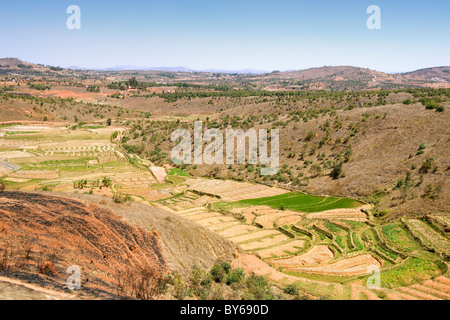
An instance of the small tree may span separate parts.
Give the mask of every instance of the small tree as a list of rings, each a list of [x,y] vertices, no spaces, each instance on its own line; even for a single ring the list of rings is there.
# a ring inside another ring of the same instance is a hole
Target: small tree
[[[337,162],[339,163],[335,163],[331,172],[330,175],[335,180],[340,178],[344,176],[343,166],[342,162]]]
[[[419,170],[419,173],[427,173],[431,170],[432,170],[434,162],[434,158],[427,158],[425,162],[424,162]]]
[[[129,86],[133,87],[137,87],[139,83],[136,78],[137,77],[133,77],[128,80]]]
[[[403,203],[406,201],[409,189],[410,189],[413,184],[411,173],[408,171],[406,174],[406,176],[402,186],[401,189]]]
[[[226,282],[227,285],[230,285],[234,283],[239,283],[243,280],[245,279],[245,273],[244,269],[240,268],[235,268],[237,269],[232,269],[230,273],[227,275]]]
[[[321,175],[322,173],[322,168],[319,164],[315,164],[311,166],[310,171],[313,175],[315,177],[317,177]]]
[[[297,287],[293,284],[289,284],[285,286],[283,290],[286,294],[294,295],[298,295],[299,293],[299,291]]]
[[[425,198],[429,198],[433,200],[436,200],[442,192],[442,186],[436,186],[432,184],[428,184],[426,188],[423,197]]]
[[[113,184],[112,183],[111,179],[105,176],[102,178],[102,182],[104,186],[108,188],[109,187]]]
[[[310,141],[316,136],[316,132],[312,130],[308,132],[305,138],[305,141]]]
[[[436,102],[437,101],[432,100],[430,102],[429,100],[426,104],[426,109],[433,110],[431,109],[436,109],[438,106]]]
[[[222,265],[220,264],[216,264],[211,268],[210,273],[212,280],[213,280],[217,283],[221,283],[225,280],[226,274],[226,273]]]

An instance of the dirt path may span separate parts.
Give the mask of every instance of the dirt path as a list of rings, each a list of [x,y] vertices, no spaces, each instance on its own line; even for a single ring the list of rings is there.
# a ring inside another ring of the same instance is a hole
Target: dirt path
[[[4,277],[0,277],[0,300],[65,300],[73,300],[78,299],[77,297],[66,293],[44,288],[18,280]]]

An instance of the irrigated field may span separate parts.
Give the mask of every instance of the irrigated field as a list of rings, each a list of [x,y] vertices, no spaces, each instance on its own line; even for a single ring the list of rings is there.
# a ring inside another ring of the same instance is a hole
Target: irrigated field
[[[313,196],[296,192],[291,193],[287,193],[280,195],[255,199],[247,199],[239,201],[240,203],[254,205],[266,205],[278,209],[282,208],[302,212],[320,212],[334,209],[345,208],[356,208],[362,206],[363,204],[355,200],[349,199],[341,199],[330,197],[323,197]]]

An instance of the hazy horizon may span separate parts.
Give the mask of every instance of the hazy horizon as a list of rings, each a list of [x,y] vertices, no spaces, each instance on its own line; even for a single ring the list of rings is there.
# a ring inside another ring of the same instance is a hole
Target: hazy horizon
[[[430,66],[418,69],[402,71],[392,71],[392,72],[368,68],[364,68],[359,66],[345,65],[327,65],[304,68],[305,69],[291,69],[281,70],[277,69],[271,70],[258,70],[250,68],[238,69],[234,70],[228,69],[211,68],[205,69],[195,69],[184,66],[159,66],[155,67],[145,66],[121,65],[101,68],[94,67],[92,68],[88,68],[80,66],[70,65],[72,66],[62,66],[54,64],[43,64],[47,66],[60,67],[67,69],[76,70],[99,71],[151,71],[182,72],[203,72],[226,73],[255,73],[253,74],[262,73],[270,73],[274,71],[284,72],[299,71],[311,69],[318,69],[328,67],[351,67],[368,69],[389,74],[399,74],[417,71],[425,69],[449,67],[450,65],[434,66]],[[40,62],[36,61],[27,61],[18,57],[0,57],[0,59],[18,59],[18,60],[30,63],[44,65]]]

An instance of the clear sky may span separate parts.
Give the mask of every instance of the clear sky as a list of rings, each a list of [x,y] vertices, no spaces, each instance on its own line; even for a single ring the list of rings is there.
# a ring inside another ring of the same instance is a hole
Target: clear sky
[[[98,68],[125,65],[156,67],[182,66],[195,69],[245,69],[276,70],[299,69],[329,65],[350,65],[370,68],[387,72],[399,72],[434,66],[450,65],[450,1],[446,0],[351,0],[347,1],[325,0],[275,0],[173,0],[167,1],[143,0],[99,1],[71,0],[29,1],[19,0],[9,1],[3,0],[0,7],[0,57],[15,57],[31,62],[65,67],[72,66]],[[81,30],[70,30],[66,27],[67,7],[74,4],[81,8]],[[370,30],[365,26],[369,16],[366,12],[368,5],[378,5],[381,9],[381,30]]]

